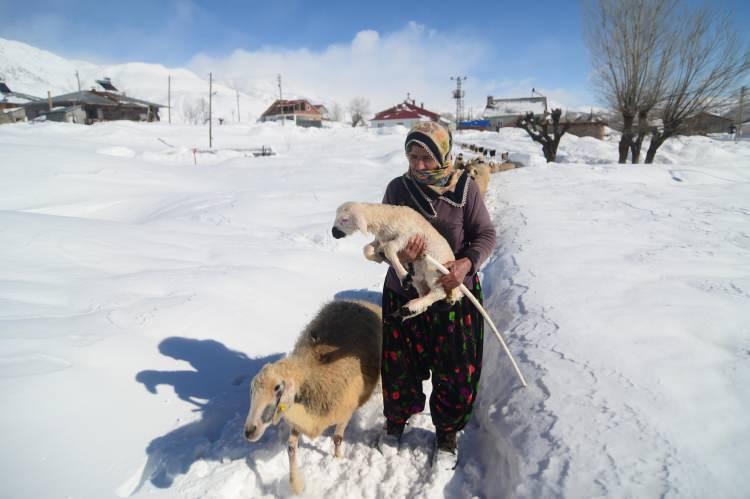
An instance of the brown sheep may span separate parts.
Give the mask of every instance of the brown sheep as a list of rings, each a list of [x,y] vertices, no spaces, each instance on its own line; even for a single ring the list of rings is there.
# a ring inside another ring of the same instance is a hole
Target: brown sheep
[[[291,489],[296,495],[304,489],[304,480],[297,468],[296,457],[299,434],[315,439],[328,427],[336,425],[334,436],[335,456],[340,457],[344,431],[355,410],[363,405],[370,397],[379,379],[382,329],[380,307],[364,302],[334,301],[323,306],[317,315],[302,332],[289,356],[274,363],[266,364],[251,382],[251,405],[244,428],[246,439],[257,442],[271,423],[276,424],[283,418],[291,428],[288,450]]]

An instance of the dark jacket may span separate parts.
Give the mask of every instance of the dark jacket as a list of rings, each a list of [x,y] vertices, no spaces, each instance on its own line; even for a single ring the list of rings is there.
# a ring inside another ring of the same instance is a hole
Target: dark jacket
[[[428,188],[422,187],[405,174],[392,180],[388,185],[382,202],[386,204],[408,206],[422,214],[448,242],[457,259],[465,257],[471,261],[472,266],[463,283],[471,289],[472,277],[491,254],[496,243],[496,233],[489,214],[476,184],[467,173],[463,173],[453,191],[440,195]],[[402,289],[400,282],[393,268],[389,268],[385,284],[388,289],[407,297],[416,297],[416,293],[413,289],[407,290]]]

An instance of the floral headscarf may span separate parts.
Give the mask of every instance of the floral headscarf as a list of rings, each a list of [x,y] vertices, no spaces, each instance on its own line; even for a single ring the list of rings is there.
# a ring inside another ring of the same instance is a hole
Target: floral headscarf
[[[439,123],[429,121],[418,123],[411,128],[405,140],[405,148],[407,152],[412,144],[418,144],[426,150],[440,166],[435,169],[418,171],[410,168],[409,175],[416,181],[425,185],[442,187],[448,184],[454,171],[451,153],[452,145],[452,137],[450,131]]]

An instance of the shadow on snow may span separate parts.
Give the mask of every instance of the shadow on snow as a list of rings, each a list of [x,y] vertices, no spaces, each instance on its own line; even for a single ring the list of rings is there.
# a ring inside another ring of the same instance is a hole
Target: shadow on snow
[[[241,459],[247,456],[249,448],[242,433],[245,417],[249,408],[249,382],[266,363],[273,362],[281,358],[281,354],[253,359],[214,340],[200,340],[170,336],[159,343],[159,350],[163,355],[188,362],[193,369],[170,371],[143,370],[136,375],[136,379],[151,393],[155,393],[158,385],[171,385],[179,398],[195,406],[194,411],[202,413],[200,419],[189,423],[151,441],[147,448],[148,459],[135,492],[147,481],[159,488],[169,488],[177,475],[186,473],[192,463],[200,459],[216,461]],[[273,438],[274,431],[268,431],[263,440]]]

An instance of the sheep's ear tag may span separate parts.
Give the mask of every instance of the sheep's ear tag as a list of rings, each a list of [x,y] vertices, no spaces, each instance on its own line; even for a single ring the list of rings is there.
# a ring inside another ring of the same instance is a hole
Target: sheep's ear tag
[[[274,414],[273,423],[275,425],[279,423],[283,414],[287,408],[286,404],[282,403],[279,403],[277,407],[276,413]]]

